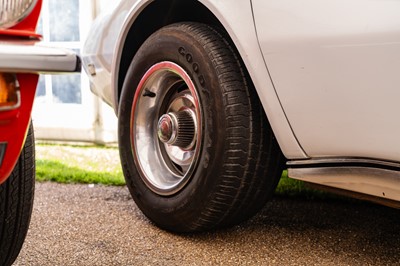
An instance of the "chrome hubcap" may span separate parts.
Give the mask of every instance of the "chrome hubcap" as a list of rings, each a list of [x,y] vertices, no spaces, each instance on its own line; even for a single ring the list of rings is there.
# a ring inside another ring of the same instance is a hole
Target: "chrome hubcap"
[[[173,116],[172,116],[168,114],[164,114],[160,119],[158,123],[158,136],[161,141],[168,144],[172,144],[176,138],[175,136],[176,134],[176,124],[174,120],[173,121]]]
[[[197,164],[201,147],[202,131],[202,115],[199,101],[195,87],[187,73],[179,66],[171,62],[161,62],[151,67],[142,78],[136,91],[132,108],[131,127],[132,150],[137,168],[140,172],[143,180],[148,187],[156,193],[162,195],[171,195],[178,192],[185,186],[192,176]]]
[[[182,111],[169,113],[161,116],[158,123],[158,136],[161,142],[171,145],[177,146],[183,149],[188,149],[194,145],[196,131],[193,111],[190,109]]]

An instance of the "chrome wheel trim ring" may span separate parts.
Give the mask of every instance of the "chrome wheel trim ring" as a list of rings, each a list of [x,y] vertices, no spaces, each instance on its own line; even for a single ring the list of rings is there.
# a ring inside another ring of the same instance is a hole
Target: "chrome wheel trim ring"
[[[187,183],[193,174],[199,159],[199,155],[202,147],[202,115],[199,98],[194,84],[184,69],[172,62],[165,61],[153,65],[145,74],[140,81],[135,93],[131,113],[130,133],[134,160],[141,177],[147,187],[157,194],[164,196],[172,195],[180,191]],[[165,123],[173,123],[168,119],[175,116],[184,117],[180,121],[176,122],[172,126]],[[177,127],[192,130],[193,128],[193,133],[183,134]],[[181,142],[172,138],[183,139],[187,139]],[[191,141],[187,140],[192,137]]]

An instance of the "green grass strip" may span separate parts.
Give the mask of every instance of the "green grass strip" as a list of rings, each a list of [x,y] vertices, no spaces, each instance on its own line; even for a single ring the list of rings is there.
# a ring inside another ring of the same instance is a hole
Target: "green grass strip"
[[[36,160],[36,177],[37,181],[49,181],[67,184],[72,183],[95,184],[100,184],[118,186],[125,185],[125,181],[121,171],[108,172],[104,171],[95,171],[87,170],[75,166],[71,166],[54,160]],[[314,199],[325,199],[333,197],[330,194],[307,187],[303,182],[289,178],[287,175],[287,171],[284,171],[275,192],[275,195],[284,197]]]
[[[36,177],[37,181],[49,181],[63,183],[101,184],[119,186],[125,185],[125,181],[123,176],[117,149],[116,147],[86,146],[62,145],[49,145],[37,144]],[[340,197],[326,192],[313,189],[302,182],[294,179],[288,178],[287,171],[284,171],[274,194],[279,197],[286,197],[298,199],[320,199],[324,200]]]
[[[287,170],[284,170],[282,175],[277,187],[275,191],[275,195],[290,198],[294,198],[312,200],[320,199],[321,200],[326,200],[330,199],[339,200],[349,200],[341,195],[334,194],[321,190],[314,189],[307,185],[307,183],[294,179],[288,177]]]
[[[48,160],[40,160],[40,159],[36,161],[36,180],[41,181],[50,181],[62,183],[74,183],[95,184],[114,185],[118,186],[125,185],[125,181],[122,172],[118,171],[114,172],[109,172],[93,171],[85,170],[81,168],[65,164],[58,161]]]

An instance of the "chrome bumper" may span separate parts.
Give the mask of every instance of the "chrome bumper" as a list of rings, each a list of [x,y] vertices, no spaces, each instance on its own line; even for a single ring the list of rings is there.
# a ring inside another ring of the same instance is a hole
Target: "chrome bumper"
[[[81,62],[79,56],[72,51],[66,49],[43,46],[41,43],[24,43],[4,42],[0,44],[0,72],[23,73],[60,73],[81,72]]]

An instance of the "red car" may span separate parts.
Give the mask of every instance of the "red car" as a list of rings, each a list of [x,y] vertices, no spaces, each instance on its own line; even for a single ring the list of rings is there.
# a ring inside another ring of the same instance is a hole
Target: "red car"
[[[18,255],[24,241],[29,225],[33,202],[35,177],[35,147],[31,115],[32,107],[38,81],[39,73],[64,73],[80,71],[80,60],[76,54],[67,50],[47,47],[40,45],[41,36],[35,32],[43,0],[1,0],[0,5],[0,265],[11,265]]]

